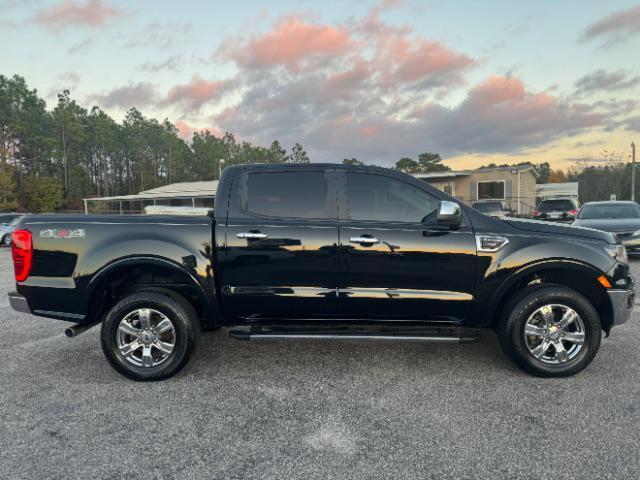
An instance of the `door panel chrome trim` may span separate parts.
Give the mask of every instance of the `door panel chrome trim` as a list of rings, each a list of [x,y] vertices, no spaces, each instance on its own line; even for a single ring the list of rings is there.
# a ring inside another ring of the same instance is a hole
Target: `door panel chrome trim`
[[[332,288],[297,286],[281,286],[277,287],[273,286],[226,286],[223,290],[224,293],[231,295],[259,295],[280,296],[309,298],[327,296],[336,296],[336,289]]]
[[[342,295],[349,298],[373,298],[414,299],[453,301],[474,301],[473,295],[462,292],[408,289],[378,288],[343,288],[339,289],[320,287],[294,286],[228,286],[223,287],[223,293],[230,295],[272,295],[277,296],[314,297]]]
[[[365,288],[353,287],[351,288],[343,288],[339,289],[339,293],[350,298],[383,298],[406,299],[421,299],[451,301],[473,301],[474,297],[468,293],[460,292],[429,290],[407,289],[383,288]]]

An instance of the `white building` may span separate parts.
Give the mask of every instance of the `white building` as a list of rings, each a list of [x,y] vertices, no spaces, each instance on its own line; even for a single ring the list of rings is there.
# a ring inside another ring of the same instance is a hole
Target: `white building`
[[[213,208],[214,204],[218,181],[186,182],[171,184],[138,193],[139,194],[108,197],[89,198],[83,199],[85,209],[85,213],[144,213],[145,207],[152,205],[161,206]]]

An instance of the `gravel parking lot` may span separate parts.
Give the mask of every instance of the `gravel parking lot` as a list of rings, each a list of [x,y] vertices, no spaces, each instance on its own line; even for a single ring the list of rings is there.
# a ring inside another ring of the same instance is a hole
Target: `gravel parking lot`
[[[502,356],[495,337],[489,332],[476,343],[457,345],[306,343],[253,343],[230,340],[224,331],[205,334],[193,361],[181,374],[165,382],[149,384],[134,383],[114,373],[101,354],[98,328],[71,340],[62,335],[64,323],[16,313],[10,309],[6,295],[13,285],[9,251],[0,251],[0,405],[0,478],[205,478],[209,479],[252,478],[413,478],[638,478],[640,474],[640,382],[639,315],[606,338],[594,363],[580,375],[569,379],[543,380],[522,373]],[[633,264],[638,277],[640,263]]]

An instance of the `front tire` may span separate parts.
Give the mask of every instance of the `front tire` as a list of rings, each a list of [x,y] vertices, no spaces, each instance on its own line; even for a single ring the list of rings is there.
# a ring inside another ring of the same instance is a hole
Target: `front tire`
[[[138,381],[154,381],[166,379],[177,373],[186,365],[195,349],[200,333],[199,320],[193,308],[186,302],[181,302],[160,293],[150,292],[140,292],[128,296],[117,303],[109,312],[101,327],[101,343],[104,354],[113,368],[126,377]]]
[[[9,233],[2,238],[1,245],[5,247],[10,247],[11,245],[11,236]]]
[[[558,285],[538,285],[529,287],[511,301],[505,310],[505,316],[501,319],[497,331],[501,347],[505,354],[524,370],[534,375],[542,377],[564,377],[573,375],[581,371],[589,365],[597,353],[601,340],[601,325],[597,311],[589,301],[579,293],[569,288]]]

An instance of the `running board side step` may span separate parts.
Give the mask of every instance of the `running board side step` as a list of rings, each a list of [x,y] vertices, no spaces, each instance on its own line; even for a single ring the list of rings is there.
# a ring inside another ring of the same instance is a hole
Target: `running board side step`
[[[444,334],[440,334],[432,330],[421,332],[417,331],[405,332],[359,332],[339,331],[334,332],[326,331],[303,331],[297,330],[288,331],[284,329],[265,331],[259,328],[233,330],[229,330],[229,336],[234,339],[248,341],[284,341],[288,340],[295,341],[303,340],[324,341],[341,341],[354,342],[367,341],[400,342],[441,343],[459,343],[475,341],[479,336],[479,332],[468,330],[457,334],[453,334],[449,331]]]

